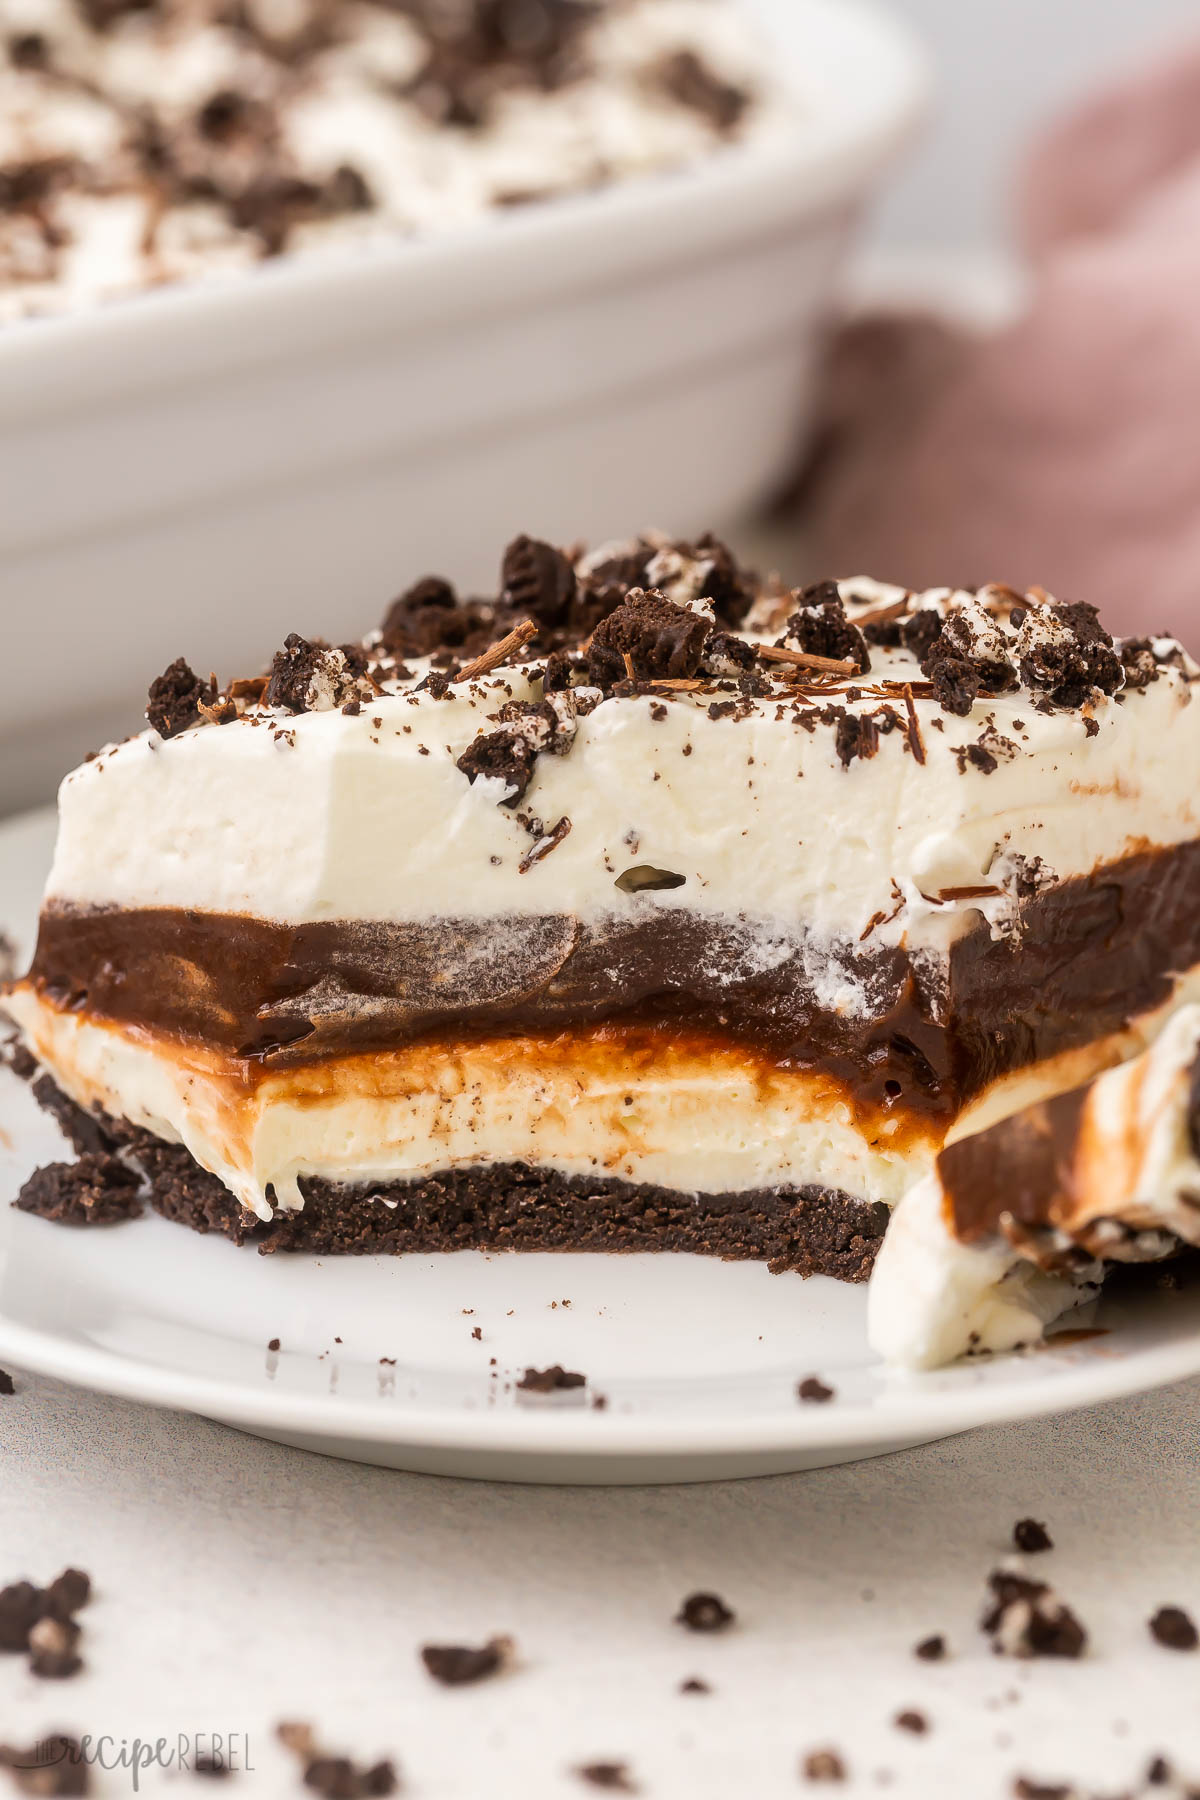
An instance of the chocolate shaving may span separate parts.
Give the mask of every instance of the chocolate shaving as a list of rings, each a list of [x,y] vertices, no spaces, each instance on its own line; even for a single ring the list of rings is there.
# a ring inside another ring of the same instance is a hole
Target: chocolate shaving
[[[533,619],[526,619],[516,626],[500,640],[458,671],[450,678],[457,683],[475,680],[507,661],[512,655],[538,634],[538,626]]]
[[[903,690],[908,726],[908,742],[915,761],[920,765],[924,765],[926,761],[926,753],[913,698],[912,685],[906,685]]]
[[[762,659],[786,664],[802,669],[844,677],[852,676],[862,672],[857,662],[836,659],[816,654],[793,650],[782,645],[759,645],[758,654]]]

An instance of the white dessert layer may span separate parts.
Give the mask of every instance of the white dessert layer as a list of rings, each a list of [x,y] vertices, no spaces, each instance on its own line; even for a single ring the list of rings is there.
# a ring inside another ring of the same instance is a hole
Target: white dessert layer
[[[1093,1251],[1127,1261],[1166,1254],[1173,1238],[1200,1245],[1200,1166],[1188,1141],[1187,1116],[1191,1068],[1200,1049],[1200,982],[1189,983],[1191,1001],[1169,1014],[1148,1050],[1097,1077],[1088,1093],[1069,1167],[1069,1191],[1045,1197],[1056,1242],[1066,1248],[1082,1233]],[[875,1265],[869,1298],[869,1333],[872,1346],[888,1360],[922,1369],[948,1362],[969,1348],[996,1351],[1038,1341],[1046,1324],[1096,1291],[1100,1262],[1073,1281],[1040,1271],[1000,1237],[980,1244],[964,1245],[952,1231],[947,1200],[935,1169],[918,1182],[898,1206]],[[1138,1236],[1109,1230],[1108,1221]]]
[[[243,1062],[55,1009],[22,983],[5,1002],[33,1051],[72,1098],[181,1144],[259,1217],[303,1204],[296,1179],[307,1174],[350,1184],[404,1180],[468,1165],[519,1161],[560,1171],[652,1184],[687,1193],[718,1193],[814,1184],[893,1206],[932,1164],[942,1141],[940,1123],[899,1110],[883,1114],[855,1107],[836,1079],[822,1073],[774,1068],[741,1050],[606,1029],[477,1042],[417,1044],[389,1052],[339,1057],[274,1073],[250,1071]],[[982,1121],[1084,1082],[1154,1034],[1166,1009],[1113,1036],[1009,1076],[977,1101],[965,1119]],[[885,1279],[885,1306],[908,1318],[909,1252]],[[946,1235],[945,1257],[963,1255]],[[1200,994],[1200,971],[1188,991]]]
[[[581,716],[568,753],[539,755],[531,788],[512,810],[497,779],[467,780],[456,760],[508,699],[540,699],[540,685],[513,668],[453,687],[443,700],[399,682],[353,717],[334,709],[294,715],[255,707],[234,723],[191,730],[164,742],[148,731],[75,770],[60,788],[60,834],[46,899],[85,906],[182,907],[293,922],[341,919],[399,921],[568,915],[591,921],[650,908],[732,915],[758,930],[766,959],[802,934],[814,945],[942,951],[982,913],[998,933],[1012,922],[1016,881],[1036,860],[1042,882],[1085,874],[1143,848],[1173,846],[1200,836],[1200,708],[1190,705],[1195,666],[1182,657],[1149,686],[1071,711],[1040,712],[1027,689],[985,699],[958,719],[929,699],[914,701],[923,762],[904,728],[881,737],[877,755],[842,766],[830,724],[799,720],[785,694],[737,703],[741,717],[709,717],[712,693],[610,698]],[[873,649],[870,676],[829,697],[852,715],[879,711],[881,685],[923,679],[910,654]],[[627,870],[648,865],[683,878],[674,889],[627,894],[617,883]],[[531,859],[530,817],[571,828],[548,854]],[[983,739],[996,761],[986,774],[963,754]],[[953,897],[953,889],[999,888],[992,897]],[[942,592],[921,601],[942,608],[957,598]],[[869,584],[843,583],[845,594],[877,592]]]
[[[717,1193],[814,1184],[893,1204],[906,1185],[913,1160],[927,1166],[937,1146],[932,1126],[900,1115],[859,1119],[836,1082],[818,1074],[773,1069],[738,1051],[688,1047],[604,1030],[539,1039],[414,1046],[392,1052],[341,1058],[248,1080],[244,1066],[52,1008],[23,987],[7,1003],[31,1046],[70,1097],[180,1143],[258,1216],[303,1205],[296,1178],[307,1175],[348,1183],[400,1181],[473,1164],[520,1161],[562,1172],[652,1184],[687,1193]]]

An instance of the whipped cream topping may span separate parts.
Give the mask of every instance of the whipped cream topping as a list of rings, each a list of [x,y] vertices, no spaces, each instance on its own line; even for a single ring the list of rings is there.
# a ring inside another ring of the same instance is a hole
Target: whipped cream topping
[[[419,660],[353,714],[332,707],[296,714],[254,703],[233,723],[187,730],[164,741],[151,731],[107,750],[66,778],[60,792],[60,834],[46,899],[79,906],[186,907],[279,920],[505,918],[566,914],[593,921],[643,908],[733,915],[743,919],[763,958],[781,958],[801,936],[834,1005],[861,1006],[846,966],[855,950],[898,945],[939,955],[983,914],[997,935],[1018,928],[1020,896],[1142,849],[1186,842],[1200,835],[1200,804],[1191,774],[1200,751],[1200,708],[1190,704],[1196,667],[1174,647],[1149,686],[1093,696],[1082,710],[1040,711],[1027,689],[976,700],[963,717],[942,711],[909,650],[872,647],[869,675],[832,682],[799,701],[784,687],[755,698],[681,688],[587,700],[574,688],[568,754],[540,754],[523,800],[509,807],[501,777],[468,780],[458,760],[508,703],[540,700],[542,661],[436,689],[421,687],[430,665]],[[819,715],[830,704],[856,721],[890,706],[901,721],[869,757],[843,762],[834,728]],[[842,583],[850,617],[869,615],[896,593],[859,581]],[[945,617],[970,598],[938,590],[917,603]],[[630,871],[649,869],[673,877],[676,885],[646,888]],[[774,629],[741,632],[743,641],[769,641]],[[909,726],[904,690],[916,684]],[[543,840],[570,820],[551,849]]]
[[[954,1229],[952,1205],[937,1167],[913,1186],[896,1209],[876,1262],[869,1297],[869,1335],[873,1348],[890,1361],[917,1368],[935,1367],[971,1350],[999,1351],[1037,1342],[1048,1322],[1097,1293],[1105,1262],[1154,1260],[1170,1253],[1180,1241],[1200,1246],[1200,1165],[1191,1122],[1193,1084],[1200,1047],[1200,1006],[1194,999],[1166,1015],[1156,1038],[1141,1054],[1102,1074],[1088,1087],[1071,1142],[1062,1147],[1062,1190],[1044,1194],[1046,1224],[1035,1233],[1004,1231],[964,1244]],[[1001,1186],[1007,1178],[1003,1143],[992,1143]]]
[[[468,225],[498,208],[686,166],[736,138],[786,129],[790,108],[769,95],[762,51],[742,11],[729,0],[533,0],[514,39],[504,11],[484,0],[456,8],[428,0],[398,8],[376,0],[197,0],[3,0],[0,46],[0,319],[73,310],[165,282],[229,276],[269,255],[339,255]]]

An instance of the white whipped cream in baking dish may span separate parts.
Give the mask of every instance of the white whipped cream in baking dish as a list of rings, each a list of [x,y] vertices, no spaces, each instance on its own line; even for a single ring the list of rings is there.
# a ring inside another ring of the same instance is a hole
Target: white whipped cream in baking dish
[[[79,309],[164,282],[221,277],[274,255],[324,256],[461,227],[499,209],[692,164],[731,142],[786,129],[792,108],[773,92],[765,56],[743,11],[731,0],[542,0],[506,10],[491,0],[417,0],[403,7],[361,0],[152,0],[2,0],[0,21],[0,320]]]

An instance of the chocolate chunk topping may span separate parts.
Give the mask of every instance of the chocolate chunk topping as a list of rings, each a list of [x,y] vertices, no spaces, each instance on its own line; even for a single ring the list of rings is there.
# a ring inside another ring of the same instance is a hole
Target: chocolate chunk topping
[[[1149,1629],[1156,1642],[1166,1648],[1179,1651],[1194,1651],[1200,1643],[1200,1634],[1190,1616],[1181,1608],[1174,1606],[1166,1606],[1159,1609],[1149,1622]]]
[[[587,654],[589,678],[593,684],[607,689],[629,676],[639,680],[691,678],[698,673],[712,624],[706,616],[670,602],[658,590],[633,589],[622,604],[597,625]]]
[[[0,1768],[7,1770],[19,1792],[49,1800],[86,1795],[89,1791],[89,1772],[82,1748],[77,1739],[56,1732],[23,1749],[0,1743]]]
[[[504,553],[501,575],[501,603],[513,611],[531,615],[541,626],[552,629],[564,625],[576,593],[576,578],[573,565],[561,551],[547,543],[522,535],[513,540]]]
[[[705,1592],[696,1592],[686,1598],[675,1621],[692,1631],[710,1633],[723,1630],[733,1623],[735,1615],[716,1594]]]
[[[832,1749],[819,1749],[807,1753],[802,1762],[802,1772],[805,1780],[812,1782],[843,1782],[846,1778],[846,1767],[840,1755]]]
[[[801,607],[789,617],[779,648],[796,648],[808,654],[852,664],[857,674],[866,674],[870,668],[870,655],[863,633],[847,619],[844,605],[836,583],[826,582],[804,590],[801,596]]]
[[[420,1650],[421,1659],[430,1675],[441,1684],[451,1686],[470,1684],[492,1676],[501,1669],[512,1653],[512,1641],[504,1637],[495,1637],[479,1647],[425,1645]]]
[[[1016,1522],[1013,1528],[1013,1539],[1018,1550],[1028,1554],[1040,1553],[1051,1550],[1054,1546],[1045,1525],[1031,1518],[1024,1518]]]
[[[20,1210],[49,1221],[75,1226],[116,1224],[140,1215],[139,1178],[116,1157],[105,1153],[81,1156],[76,1163],[53,1163],[34,1172],[22,1186],[14,1205]]]
[[[150,686],[145,717],[151,726],[165,740],[201,722],[200,703],[212,705],[218,696],[215,683],[201,681],[183,658],[177,658]]]
[[[835,1390],[821,1381],[818,1377],[812,1376],[804,1379],[798,1384],[797,1391],[798,1398],[803,1402],[816,1403],[825,1403],[835,1398]]]
[[[586,1385],[586,1375],[565,1370],[561,1365],[554,1365],[543,1370],[527,1367],[522,1378],[515,1384],[520,1391],[543,1394],[581,1388]]]
[[[575,1772],[582,1781],[597,1788],[625,1793],[635,1793],[637,1789],[627,1764],[620,1762],[597,1762],[577,1767]]]
[[[1047,1584],[1032,1581],[1019,1574],[997,1569],[987,1578],[992,1598],[981,1622],[983,1630],[992,1637],[994,1650],[998,1653],[1023,1657],[1044,1656],[1079,1658],[1086,1648],[1087,1633],[1079,1621]]]
[[[665,59],[658,72],[658,83],[674,100],[703,114],[718,133],[729,134],[736,128],[751,101],[747,91],[721,79],[694,50],[682,50]]]
[[[914,1649],[914,1655],[919,1659],[925,1661],[939,1661],[945,1658],[947,1651],[945,1638],[940,1634],[934,1634],[918,1642]]]

